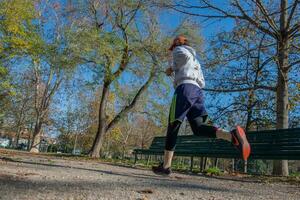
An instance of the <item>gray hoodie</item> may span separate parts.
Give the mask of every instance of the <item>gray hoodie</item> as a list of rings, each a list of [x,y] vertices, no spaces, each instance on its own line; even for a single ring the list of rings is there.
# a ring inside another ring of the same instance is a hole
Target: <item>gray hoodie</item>
[[[185,83],[189,83],[194,84],[201,88],[205,88],[205,82],[200,63],[199,62],[196,57],[196,53],[194,49],[192,47],[185,45],[181,45],[183,46],[177,46],[173,51],[173,61],[172,68],[174,72],[175,70],[175,77],[174,81],[175,87]]]

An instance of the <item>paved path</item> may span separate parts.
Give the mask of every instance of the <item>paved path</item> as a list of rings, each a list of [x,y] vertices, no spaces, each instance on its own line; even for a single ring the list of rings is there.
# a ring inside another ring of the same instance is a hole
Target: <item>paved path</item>
[[[300,186],[281,182],[273,183],[265,183],[255,179],[236,177],[211,177],[192,175],[187,175],[174,173],[171,177],[162,177],[154,175],[148,170],[138,169],[123,167],[92,161],[81,161],[43,156],[34,155],[27,153],[13,153],[0,150],[0,199],[20,199],[24,200],[45,199],[71,199],[75,200],[86,199],[149,200],[185,199],[189,200],[196,199],[214,200],[221,199],[277,199],[284,200],[300,198]]]

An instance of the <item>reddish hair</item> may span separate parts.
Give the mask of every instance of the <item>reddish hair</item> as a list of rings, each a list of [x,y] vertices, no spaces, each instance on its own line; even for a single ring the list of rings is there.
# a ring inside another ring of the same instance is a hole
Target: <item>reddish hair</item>
[[[171,52],[176,46],[187,45],[188,45],[188,41],[186,37],[182,35],[177,36],[175,39],[174,39],[172,44],[169,49]]]

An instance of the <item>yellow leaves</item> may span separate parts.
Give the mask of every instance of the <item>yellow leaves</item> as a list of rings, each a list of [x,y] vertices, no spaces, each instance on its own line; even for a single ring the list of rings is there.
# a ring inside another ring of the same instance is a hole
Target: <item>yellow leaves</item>
[[[110,92],[108,96],[108,100],[111,104],[112,103],[115,101],[115,97],[116,95],[115,94],[111,92],[111,94]]]
[[[1,78],[7,75],[8,74],[8,70],[5,68],[1,66],[0,67],[0,81],[1,79]]]
[[[113,141],[117,141],[120,140],[121,134],[122,133],[120,128],[118,127],[116,127],[112,129],[110,134],[109,135],[110,139],[115,140]]]
[[[36,13],[32,12],[34,9],[34,1],[30,0],[5,0],[0,3],[1,8],[0,11],[0,12],[6,16],[5,19],[7,22],[14,23],[19,23],[27,19],[32,19],[36,17]]]
[[[296,83],[296,87],[292,93],[291,91],[291,95],[289,98],[289,108],[290,110],[294,110],[300,103],[300,83]],[[296,94],[292,95],[294,93]]]
[[[33,35],[25,37],[23,37],[14,36],[8,37],[4,40],[1,41],[4,42],[8,43],[11,48],[17,51],[20,50],[23,52],[32,53],[30,54],[36,53],[39,51],[41,46],[43,42],[37,37]],[[0,48],[0,54],[1,52],[1,46]]]
[[[36,34],[34,30],[33,21],[36,16],[36,12],[34,6],[34,1],[30,0],[5,0],[0,2],[0,15],[4,18],[0,22],[1,43],[6,43],[13,48],[22,49],[22,50],[33,49],[36,42],[37,36],[37,32]],[[1,48],[3,44],[1,44],[0,48],[0,52],[2,51]]]
[[[0,41],[0,55],[4,50],[4,48],[2,43]]]
[[[15,37],[10,40],[12,48],[24,48],[28,47],[28,43],[23,39],[21,38],[17,38]]]
[[[14,91],[12,90],[13,88],[7,76],[8,75],[8,71],[5,67],[1,67],[0,65],[0,97],[3,98],[11,95],[15,95]],[[2,98],[1,100],[3,100]]]
[[[18,24],[12,23],[7,23],[6,26],[6,31],[7,31],[13,34],[19,34],[24,35],[24,33],[21,29],[19,25],[18,27]]]
[[[21,34],[25,32],[24,27],[20,26],[24,23],[27,23],[29,19],[30,20],[34,19],[35,15],[34,8],[34,3],[33,1],[25,0],[5,0],[7,1],[3,1],[0,5],[3,9],[0,9],[0,14],[4,16],[3,25],[8,29],[6,30],[16,34]]]
[[[107,113],[108,117],[108,121],[111,121],[113,119],[114,115],[114,111],[115,103],[114,105],[115,101],[115,94],[112,92],[110,92],[107,98],[107,108],[108,106],[107,110],[109,110],[108,115]]]
[[[7,81],[2,82],[1,84],[1,88],[4,89],[10,89],[11,85],[10,85],[9,81],[5,80]]]

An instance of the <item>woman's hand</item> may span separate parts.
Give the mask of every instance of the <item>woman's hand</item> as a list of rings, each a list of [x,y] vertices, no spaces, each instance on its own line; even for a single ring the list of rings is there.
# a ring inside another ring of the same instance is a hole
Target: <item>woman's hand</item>
[[[167,68],[165,72],[167,76],[171,76],[171,75],[173,72],[172,68],[170,67],[168,68]]]

